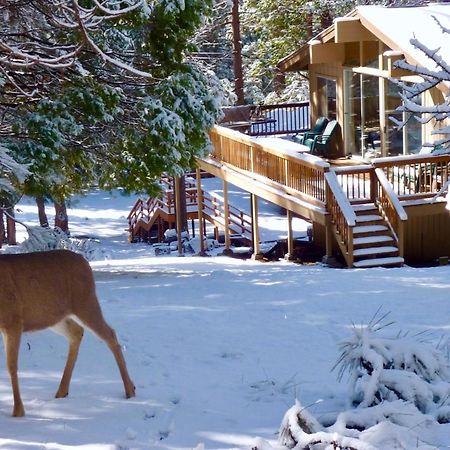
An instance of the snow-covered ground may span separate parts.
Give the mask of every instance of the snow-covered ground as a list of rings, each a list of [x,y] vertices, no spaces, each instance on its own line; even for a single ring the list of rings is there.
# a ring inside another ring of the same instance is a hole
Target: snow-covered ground
[[[330,371],[338,356],[337,342],[349,335],[353,324],[367,323],[381,305],[396,322],[396,328],[413,333],[431,330],[436,341],[448,339],[450,327],[450,267],[349,270],[330,269],[320,266],[301,266],[286,262],[266,263],[220,257],[199,257],[155,256],[148,245],[127,243],[126,217],[134,199],[97,191],[75,201],[69,212],[72,234],[96,237],[110,259],[92,262],[99,296],[106,318],[116,330],[123,347],[129,370],[137,388],[137,397],[128,400],[124,398],[122,383],[112,357],[106,346],[90,333],[85,334],[68,398],[53,399],[66,356],[66,340],[48,331],[24,335],[21,346],[20,361],[21,389],[27,415],[20,419],[11,418],[12,396],[2,353],[0,357],[0,448],[10,450],[55,449],[209,449],[251,448],[263,438],[275,446],[279,427],[284,414],[298,399],[315,415],[345,409],[349,385],[336,381],[336,373]],[[450,448],[450,426],[425,422],[408,432],[412,443],[417,432],[433,448]],[[268,217],[267,234],[285,235],[285,226],[277,211],[264,207],[262,214]],[[37,220],[33,204],[23,201],[17,217],[28,222]],[[380,449],[405,448],[391,443]],[[303,225],[298,223],[298,233],[304,232]]]

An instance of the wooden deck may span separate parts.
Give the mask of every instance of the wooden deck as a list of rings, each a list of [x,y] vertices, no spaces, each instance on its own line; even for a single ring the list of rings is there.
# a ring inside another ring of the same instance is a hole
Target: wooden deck
[[[313,223],[316,241],[323,244],[325,254],[331,256],[337,252],[341,253],[349,267],[389,266],[402,264],[404,260],[408,262],[424,262],[450,254],[450,217],[443,201],[439,199],[432,200],[437,194],[442,183],[449,178],[450,155],[432,156],[431,155],[376,159],[370,164],[334,167],[321,159],[303,152],[293,144],[291,149],[276,145],[273,140],[268,144],[233,130],[217,126],[210,131],[213,149],[209,157],[197,161],[200,168],[259,197],[281,206]]]

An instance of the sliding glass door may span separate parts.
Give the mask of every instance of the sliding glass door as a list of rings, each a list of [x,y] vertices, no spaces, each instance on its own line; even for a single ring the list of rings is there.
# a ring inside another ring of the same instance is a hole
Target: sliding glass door
[[[402,103],[399,87],[389,80],[383,80],[378,77],[364,74],[356,73],[349,69],[344,71],[344,142],[347,155],[355,155],[367,159],[375,157],[415,153],[420,150],[422,143],[422,130],[421,125],[415,118],[396,110]],[[407,123],[404,127],[399,129],[397,123]],[[420,103],[420,97],[415,100]]]

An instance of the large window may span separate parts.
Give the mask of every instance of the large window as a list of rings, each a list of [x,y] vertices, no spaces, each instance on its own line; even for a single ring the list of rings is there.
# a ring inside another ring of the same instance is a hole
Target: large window
[[[345,98],[344,113],[345,117],[344,132],[344,137],[346,154],[358,155],[365,159],[380,156],[391,156],[418,152],[422,144],[422,132],[420,123],[405,113],[396,111],[397,107],[401,105],[401,99],[399,89],[394,83],[370,75],[355,73],[350,70],[344,71]],[[399,122],[406,122],[406,126],[400,130],[391,118],[392,116]],[[421,98],[417,98],[418,103]]]
[[[397,111],[397,109],[402,103],[399,87],[388,80],[386,94],[386,149],[386,155],[392,156],[396,155],[418,153],[422,146],[422,126],[410,113]],[[397,123],[407,123],[402,129],[398,129]],[[421,104],[421,96],[418,96],[414,99],[416,103]]]
[[[322,116],[327,117],[329,120],[336,119],[336,80],[329,78],[319,76],[317,79],[318,102],[318,113],[319,117]]]

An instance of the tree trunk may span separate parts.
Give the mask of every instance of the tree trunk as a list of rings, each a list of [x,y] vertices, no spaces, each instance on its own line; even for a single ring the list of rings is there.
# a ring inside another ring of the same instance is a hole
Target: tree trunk
[[[240,28],[239,5],[239,0],[233,0],[232,13],[233,46],[233,63],[235,83],[235,93],[237,97],[236,105],[244,105],[245,102],[244,93],[243,70],[242,65],[242,46]]]
[[[55,228],[59,228],[64,232],[68,234],[69,234],[68,218],[65,201],[57,202],[55,200],[54,204],[55,212]]]
[[[7,243],[9,245],[17,245],[16,234],[16,224],[13,218],[14,216],[14,208],[10,207],[12,208],[8,208],[8,214],[6,220]]]
[[[6,237],[5,233],[4,216],[3,209],[0,209],[0,249],[5,241],[5,237]]]
[[[41,228],[42,227],[48,228],[49,224],[45,209],[45,202],[44,197],[40,196],[35,198],[36,203],[38,210],[38,215]]]

